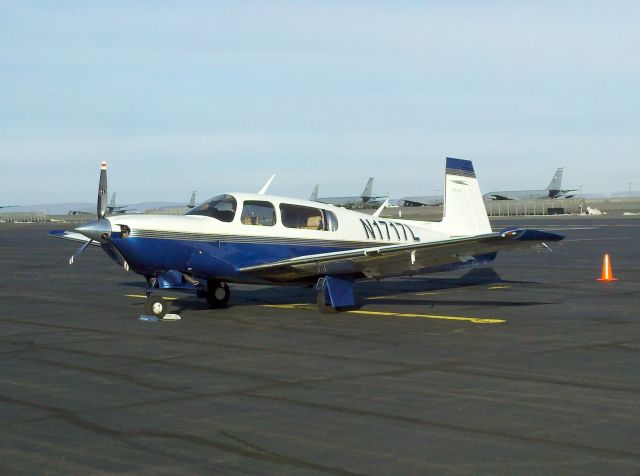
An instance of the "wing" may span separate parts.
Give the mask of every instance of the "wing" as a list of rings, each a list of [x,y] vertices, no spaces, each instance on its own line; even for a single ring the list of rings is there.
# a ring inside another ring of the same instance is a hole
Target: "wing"
[[[563,236],[542,231],[525,229],[514,229],[500,232],[433,242],[391,245],[304,256],[240,268],[238,272],[249,273],[269,280],[284,282],[319,276],[334,275],[362,275],[373,278],[379,278],[415,274],[444,269],[450,265],[470,264],[476,262],[479,257],[488,256],[502,250],[541,246],[545,242],[553,242],[562,240]]]

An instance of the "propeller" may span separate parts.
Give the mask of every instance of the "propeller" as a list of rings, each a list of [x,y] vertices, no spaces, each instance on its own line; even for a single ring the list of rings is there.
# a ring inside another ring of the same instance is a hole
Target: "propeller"
[[[106,161],[102,161],[99,182],[99,186],[97,202],[97,216],[98,220],[105,218],[107,209],[107,166]]]
[[[95,241],[103,245],[109,240],[111,233],[111,223],[105,219],[107,208],[107,166],[106,161],[102,161],[99,182],[99,187],[97,201],[97,220],[80,225],[75,230],[90,239],[80,247],[80,248],[69,260],[69,264],[73,264],[75,260],[79,257],[90,244]]]

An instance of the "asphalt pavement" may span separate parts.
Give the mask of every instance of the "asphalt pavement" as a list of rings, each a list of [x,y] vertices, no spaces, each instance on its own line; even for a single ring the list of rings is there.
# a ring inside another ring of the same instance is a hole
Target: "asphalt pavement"
[[[493,220],[494,227],[524,226],[564,233],[566,239],[549,250],[501,253],[492,268],[358,284],[362,308],[329,316],[317,312],[313,288],[232,286],[231,307],[214,311],[193,295],[165,293],[181,321],[139,321],[143,309],[144,279],[119,267],[93,246],[71,266],[66,263],[77,245],[47,237],[48,225],[0,224],[0,355],[0,473],[5,474],[298,474],[640,474],[640,218],[550,218]],[[599,282],[603,253],[609,251],[616,282]]]

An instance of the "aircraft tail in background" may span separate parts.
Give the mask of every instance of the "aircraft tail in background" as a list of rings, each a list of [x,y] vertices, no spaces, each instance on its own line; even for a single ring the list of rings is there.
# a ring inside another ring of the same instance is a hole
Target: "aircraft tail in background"
[[[319,184],[316,184],[309,198],[310,201],[316,201],[318,197],[319,188]]]
[[[561,185],[563,172],[564,168],[562,167],[557,169],[550,183],[545,190],[561,191],[562,189]]]
[[[193,191],[190,200],[186,206],[191,209],[195,207],[196,195],[196,191]]]
[[[108,205],[108,207],[112,209],[115,208],[116,208],[116,193],[115,191],[112,195],[111,199]]]
[[[368,180],[366,185],[361,195],[361,198],[365,199],[372,198],[372,190],[374,177],[370,177]]]

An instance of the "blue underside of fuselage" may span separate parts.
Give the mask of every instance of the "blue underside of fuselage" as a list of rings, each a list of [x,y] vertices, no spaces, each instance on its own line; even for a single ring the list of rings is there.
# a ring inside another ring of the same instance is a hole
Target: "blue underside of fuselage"
[[[348,247],[295,245],[288,244],[235,242],[210,242],[145,238],[134,238],[120,239],[116,238],[111,240],[124,256],[133,271],[145,275],[156,275],[171,270],[186,272],[198,277],[214,277],[220,280],[235,282],[256,282],[255,278],[245,273],[238,273],[237,268],[283,260],[300,256],[348,250]]]
[[[270,279],[262,277],[258,278],[248,273],[239,273],[237,269],[249,266],[289,259],[296,257],[347,250],[352,248],[336,246],[318,246],[272,243],[227,242],[221,241],[210,242],[132,237],[124,239],[112,235],[112,242],[126,259],[131,270],[142,275],[157,276],[170,271],[186,273],[198,278],[214,278],[221,281],[243,283],[268,283]],[[422,270],[419,274],[445,271],[487,263],[494,260],[497,253],[490,253],[484,255],[476,256],[474,260],[464,263],[453,263]]]

